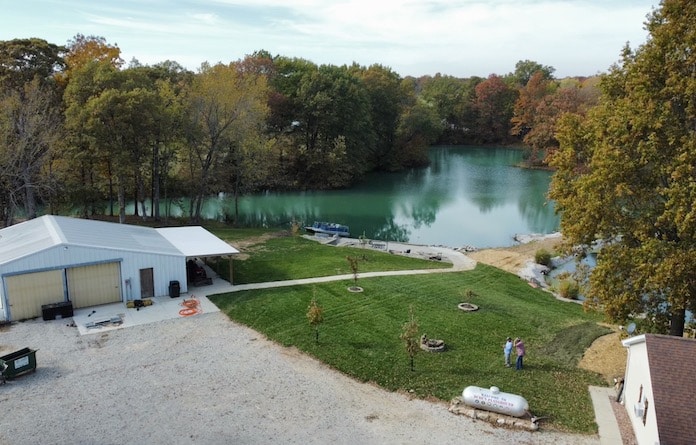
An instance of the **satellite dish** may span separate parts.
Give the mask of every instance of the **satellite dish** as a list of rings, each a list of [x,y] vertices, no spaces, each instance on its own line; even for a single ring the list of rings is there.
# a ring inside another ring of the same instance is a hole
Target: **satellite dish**
[[[626,331],[627,329],[628,334],[632,334],[635,332],[636,328],[636,324],[632,322],[628,325]]]

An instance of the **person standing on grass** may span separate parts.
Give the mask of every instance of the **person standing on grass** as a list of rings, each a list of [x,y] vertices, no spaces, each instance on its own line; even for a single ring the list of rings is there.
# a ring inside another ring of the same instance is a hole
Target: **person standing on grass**
[[[523,358],[525,354],[525,346],[523,341],[518,337],[515,340],[514,344],[516,349],[517,356],[516,365],[516,370],[520,370],[523,369]]]
[[[503,345],[504,355],[504,363],[506,367],[511,367],[510,358],[513,347],[513,342],[511,338],[512,337],[507,337],[505,344]]]

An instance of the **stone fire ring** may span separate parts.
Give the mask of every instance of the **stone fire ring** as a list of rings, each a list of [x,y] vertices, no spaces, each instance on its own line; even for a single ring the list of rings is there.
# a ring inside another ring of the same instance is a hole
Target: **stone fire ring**
[[[351,292],[358,293],[363,292],[363,288],[358,286],[351,286],[347,288],[349,292]]]
[[[421,343],[420,345],[421,349],[422,349],[429,352],[442,352],[444,351],[446,346],[444,342],[439,340],[431,340],[438,343],[433,344]]]
[[[461,303],[456,307],[461,310],[467,312],[472,312],[478,310],[479,308],[478,306],[470,303]]]

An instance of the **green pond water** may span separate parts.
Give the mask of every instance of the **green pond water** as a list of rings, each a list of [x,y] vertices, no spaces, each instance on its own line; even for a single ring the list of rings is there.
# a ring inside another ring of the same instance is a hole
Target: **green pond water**
[[[520,168],[516,166],[522,159],[522,150],[499,147],[440,146],[430,149],[431,166],[423,169],[414,169],[404,172],[371,174],[361,183],[349,189],[332,191],[272,192],[245,196],[240,199],[238,225],[288,228],[294,219],[308,225],[315,221],[327,221],[349,225],[352,237],[363,235],[371,239],[457,247],[495,247],[512,245],[516,234],[548,234],[558,230],[559,218],[554,212],[554,205],[546,197],[551,176],[550,172]],[[210,198],[204,203],[203,216],[209,219],[233,219],[234,203],[231,197],[221,194]],[[185,199],[178,206],[173,204],[170,214],[176,216],[189,214]]]

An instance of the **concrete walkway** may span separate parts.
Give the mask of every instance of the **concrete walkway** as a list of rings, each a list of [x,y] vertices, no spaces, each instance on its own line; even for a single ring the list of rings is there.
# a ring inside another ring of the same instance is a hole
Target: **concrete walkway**
[[[385,276],[396,276],[457,272],[475,269],[477,262],[462,253],[450,248],[437,246],[409,245],[391,242],[385,245],[385,249],[377,249],[370,247],[364,247],[369,251],[389,251],[393,253],[416,258],[424,258],[439,257],[441,262],[453,264],[451,268],[433,269],[405,270],[358,273],[358,278],[365,278]],[[351,280],[355,277],[351,274],[329,276],[280,281],[234,285],[227,291],[232,292],[256,289],[274,288],[298,285],[347,280]],[[360,247],[358,240],[347,238],[326,238],[325,244],[330,244],[336,246],[343,246]],[[322,239],[311,236],[307,239],[316,240],[322,243]]]
[[[590,386],[589,391],[593,403],[595,415],[595,420],[598,426],[598,431],[601,445],[614,445],[623,443],[619,427],[612,407],[610,401],[610,397],[615,397],[614,388]]]

